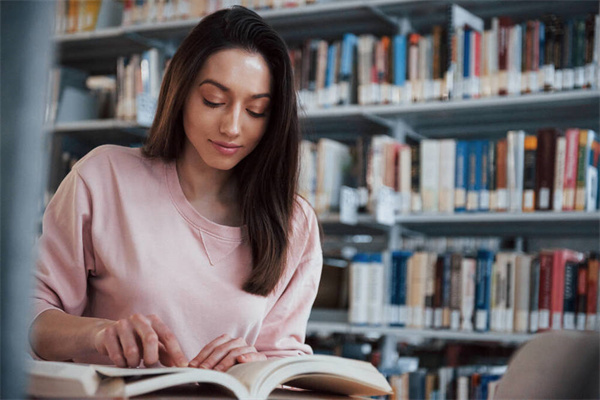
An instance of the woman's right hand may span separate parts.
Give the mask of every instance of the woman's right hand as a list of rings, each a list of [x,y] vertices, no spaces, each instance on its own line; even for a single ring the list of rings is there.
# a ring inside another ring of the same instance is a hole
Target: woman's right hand
[[[159,362],[165,366],[188,367],[188,361],[182,351],[179,342],[169,328],[155,315],[134,314],[127,318],[108,322],[94,332],[94,344],[98,353],[108,356],[117,367],[138,367],[143,360],[145,366],[152,366]]]

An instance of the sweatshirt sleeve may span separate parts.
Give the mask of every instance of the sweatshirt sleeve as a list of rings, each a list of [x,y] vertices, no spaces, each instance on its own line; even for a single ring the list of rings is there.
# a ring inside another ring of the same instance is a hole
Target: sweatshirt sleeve
[[[73,315],[82,315],[87,303],[87,275],[94,272],[94,261],[91,234],[92,202],[88,188],[75,168],[66,177],[48,205],[44,214],[42,234],[39,238],[37,264],[32,302],[33,311],[30,322],[34,321],[41,313],[49,309],[58,309]]]
[[[299,260],[291,278],[283,289],[266,316],[255,345],[256,349],[269,357],[281,357],[312,354],[312,350],[310,346],[304,343],[308,318],[317,293],[322,269],[322,252],[318,221],[312,208],[306,204],[301,209],[300,214],[306,215],[306,223],[302,228],[306,236],[302,243],[290,243],[290,247],[298,246],[301,250]]]

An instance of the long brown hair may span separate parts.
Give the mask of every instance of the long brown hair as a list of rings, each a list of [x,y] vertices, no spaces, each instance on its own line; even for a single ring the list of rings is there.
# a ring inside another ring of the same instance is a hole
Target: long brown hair
[[[183,127],[183,109],[191,84],[206,61],[212,54],[225,49],[238,48],[262,55],[269,67],[272,78],[272,95],[269,121],[265,133],[256,148],[232,169],[239,186],[239,200],[243,222],[246,226],[253,259],[253,270],[242,288],[249,293],[265,296],[273,291],[285,270],[297,182],[300,133],[298,123],[296,97],[293,85],[292,70],[287,48],[282,38],[257,13],[240,6],[235,6],[230,9],[220,10],[204,18],[186,37],[171,60],[164,77],[158,101],[156,115],[143,150],[146,157],[159,157],[167,161],[176,160],[182,153],[185,141],[185,133]]]

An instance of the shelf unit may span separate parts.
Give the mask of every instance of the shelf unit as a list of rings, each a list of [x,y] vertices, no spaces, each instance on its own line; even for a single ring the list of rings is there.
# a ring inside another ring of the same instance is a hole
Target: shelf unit
[[[452,137],[456,138],[493,137],[512,129],[532,130],[542,126],[568,127],[583,126],[600,131],[600,90],[579,90],[567,92],[547,93],[465,100],[441,101],[402,105],[362,106],[354,105],[321,109],[302,110],[300,117],[305,137],[347,138],[366,133],[371,134],[389,133],[430,138]],[[538,17],[545,13],[556,13],[566,17],[598,11],[598,2],[582,0],[576,2],[562,1],[553,2],[488,0],[484,1],[451,0],[343,0],[292,9],[267,10],[258,12],[293,46],[308,37],[335,38],[349,31],[356,33],[390,34],[425,29],[445,21],[447,4],[457,3],[485,19],[499,15],[517,15],[523,19]],[[597,237],[600,233],[600,212],[530,213],[498,213],[424,214],[400,216],[393,227],[377,224],[373,216],[361,215],[356,226],[343,225],[335,213],[319,218],[327,231],[336,234],[389,235],[388,247],[394,247],[402,229],[435,235],[540,235],[544,236]],[[96,32],[56,35],[57,63],[86,70],[93,74],[114,72],[117,57],[145,50],[154,46],[172,51],[199,19],[106,28]],[[389,327],[352,326],[347,323],[310,319],[308,331],[312,333],[376,334],[397,337],[435,338],[447,340],[484,341],[519,343],[530,339],[532,335],[493,333],[472,333],[435,330],[418,330]],[[113,120],[103,120],[58,124],[49,129],[56,135],[71,135],[93,146],[105,143],[125,144],[140,141],[148,131],[132,122]]]

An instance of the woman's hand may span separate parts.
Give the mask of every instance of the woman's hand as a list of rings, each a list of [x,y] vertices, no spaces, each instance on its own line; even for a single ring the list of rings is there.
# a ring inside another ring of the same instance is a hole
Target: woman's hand
[[[141,314],[135,314],[130,317],[107,323],[94,333],[94,344],[97,351],[103,355],[107,355],[117,367],[137,367],[143,359],[144,366],[151,366],[160,361],[164,366],[173,366],[186,367],[188,363],[179,343],[175,336],[167,326],[155,315],[146,316]]]
[[[225,334],[220,336],[205,346],[195,358],[189,362],[189,366],[207,369],[214,369],[220,371],[225,371],[235,364],[256,361],[266,360],[267,358],[264,354],[260,353],[252,346],[248,345],[243,338],[231,338],[229,335]]]

